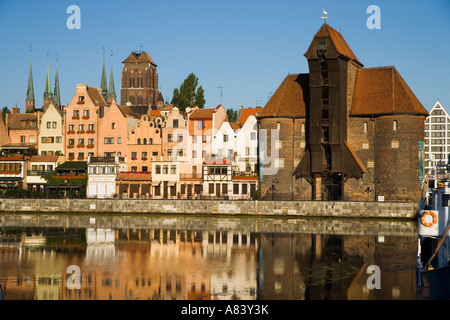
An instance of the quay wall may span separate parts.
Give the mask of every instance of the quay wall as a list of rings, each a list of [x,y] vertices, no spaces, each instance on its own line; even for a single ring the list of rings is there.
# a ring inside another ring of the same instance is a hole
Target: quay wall
[[[170,214],[193,215],[213,215],[264,216],[305,217],[359,218],[384,219],[416,219],[419,209],[419,204],[410,202],[357,202],[345,201],[341,202],[321,201],[265,201],[243,200],[238,201],[228,200],[164,200],[134,199],[12,199],[0,199],[0,212],[6,212],[10,213],[17,212],[22,213],[26,212],[43,213],[81,213],[102,214],[109,213],[118,214],[122,213],[127,214]]]

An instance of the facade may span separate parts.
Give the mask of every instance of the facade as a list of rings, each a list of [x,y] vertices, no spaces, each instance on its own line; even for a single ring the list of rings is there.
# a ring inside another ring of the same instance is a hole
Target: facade
[[[148,115],[143,115],[133,128],[129,130],[128,137],[128,143],[127,164],[127,170],[134,172],[151,172],[152,164],[152,157],[159,156],[162,154],[162,130],[163,122],[162,118],[157,118],[153,121],[150,120]]]
[[[450,151],[450,116],[440,102],[438,100],[431,109],[429,115],[425,121],[425,137],[424,148],[425,170],[427,173],[431,171],[434,165],[447,164]]]
[[[52,104],[50,104],[45,112],[42,116],[40,120],[38,139],[39,142],[38,147],[38,155],[63,155],[65,149],[64,144],[64,125],[63,116],[62,112],[58,109]]]
[[[20,155],[16,156],[0,156],[0,188],[25,188],[26,184],[26,172],[27,174],[26,165],[26,161],[24,155]]]
[[[119,172],[116,178],[116,187],[117,195],[121,198],[149,198],[151,194],[152,184],[152,174],[149,172]]]
[[[27,145],[34,148],[37,146],[38,140],[38,134],[41,112],[27,113],[20,113],[19,108],[12,108],[11,113],[6,115],[6,125],[8,129],[11,142],[12,145]]]
[[[64,157],[56,155],[33,155],[27,163],[26,185],[30,190],[35,191],[44,192],[44,189],[47,182],[43,177],[44,175],[51,174],[55,168],[59,166],[63,161]]]
[[[128,152],[128,133],[135,125],[140,120],[132,111],[130,107],[117,105],[115,101],[113,101],[103,117],[99,120],[98,127],[99,132],[101,132],[101,136],[99,140],[98,154],[103,157],[113,157],[117,156],[122,157],[126,156]]]
[[[153,192],[152,194],[154,199],[172,199],[181,198],[180,171],[180,163],[183,159],[181,157],[171,156],[161,156],[157,157],[153,157],[152,164],[152,182]]]
[[[132,111],[140,116],[147,113],[149,109],[162,109],[164,102],[162,96],[159,92],[158,87],[158,80],[157,65],[146,52],[132,52],[123,62],[121,97],[121,105],[131,104]]]
[[[240,172],[244,172],[249,175],[257,175],[258,171],[258,121],[256,116],[263,108],[250,108],[248,109],[242,109],[241,116],[239,120],[241,127],[236,134],[236,163]]]
[[[93,88],[89,87],[85,84],[78,84],[76,92],[70,103],[65,109],[65,143],[66,149],[64,153],[66,161],[87,161],[87,156],[98,156],[99,144],[99,135],[98,128],[99,118],[103,115],[106,106],[106,102],[101,93],[101,88]]]
[[[232,191],[232,179],[235,168],[233,165],[231,160],[227,160],[205,160],[203,166],[203,187],[202,198],[219,198],[228,199]]]
[[[260,124],[261,180],[261,197],[266,199],[327,200],[374,200],[381,196],[388,201],[416,201],[420,200],[421,159],[419,152],[420,143],[424,141],[423,124],[428,113],[417,99],[394,67],[365,68],[347,44],[341,34],[325,23],[316,34],[305,54],[309,67],[309,74],[291,74],[287,76],[257,117]]]
[[[87,189],[86,194],[87,198],[113,198],[116,194],[116,178],[119,173],[126,170],[126,157],[89,157],[87,162],[88,178]]]

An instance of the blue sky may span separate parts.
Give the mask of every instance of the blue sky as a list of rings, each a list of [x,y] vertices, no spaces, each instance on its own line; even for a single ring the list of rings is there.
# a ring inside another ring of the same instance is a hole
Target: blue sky
[[[431,108],[437,99],[450,111],[450,55],[449,18],[450,0],[415,1],[353,0],[257,0],[148,0],[144,1],[56,0],[24,1],[0,0],[0,107],[17,105],[24,109],[30,58],[30,44],[36,102],[36,106],[42,106],[48,53],[49,57],[51,80],[53,90],[57,55],[62,101],[64,105],[72,98],[77,83],[85,83],[94,87],[100,86],[104,45],[108,80],[110,67],[113,66],[116,94],[120,95],[122,62],[140,44],[158,65],[159,86],[164,98],[170,101],[173,90],[192,72],[198,76],[200,85],[205,89],[206,107],[214,107],[220,104],[220,87],[223,87],[223,106],[229,108],[263,106],[288,73],[308,73],[308,68],[305,53],[314,35],[322,24],[322,8],[328,12],[327,22],[342,34],[358,58],[366,67],[395,66],[427,110]],[[67,7],[73,4],[79,6],[81,13],[81,29],[68,29],[66,23],[68,18]],[[370,5],[378,5],[381,11],[381,29],[370,30],[365,23],[371,15],[365,12]]]

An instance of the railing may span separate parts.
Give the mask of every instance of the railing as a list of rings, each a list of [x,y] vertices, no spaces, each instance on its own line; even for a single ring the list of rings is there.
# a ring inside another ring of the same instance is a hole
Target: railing
[[[180,179],[202,179],[202,175],[201,173],[191,174],[193,173],[189,173],[185,174],[180,174]]]
[[[49,174],[53,172],[54,171],[48,170],[27,170],[27,176],[41,176]]]

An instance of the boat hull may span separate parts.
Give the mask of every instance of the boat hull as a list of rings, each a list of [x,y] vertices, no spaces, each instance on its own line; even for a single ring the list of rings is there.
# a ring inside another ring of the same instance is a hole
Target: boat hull
[[[443,300],[450,299],[450,265],[445,267],[423,271],[420,272],[420,280],[421,286],[419,294],[419,299],[439,300]]]

